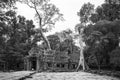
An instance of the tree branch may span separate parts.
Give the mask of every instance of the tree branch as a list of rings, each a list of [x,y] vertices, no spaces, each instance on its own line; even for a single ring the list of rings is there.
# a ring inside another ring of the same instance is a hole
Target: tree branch
[[[27,4],[30,8],[34,8],[33,9],[35,8],[28,3],[24,3]]]

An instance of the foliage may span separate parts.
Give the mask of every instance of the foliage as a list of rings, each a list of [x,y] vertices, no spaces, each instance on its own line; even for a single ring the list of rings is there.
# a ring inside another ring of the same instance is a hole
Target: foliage
[[[102,65],[108,65],[111,61],[110,59],[111,55],[109,53],[118,47],[119,41],[120,26],[119,23],[120,22],[119,19],[120,15],[119,17],[120,7],[119,0],[105,0],[105,2],[100,6],[98,6],[95,10],[94,7],[91,3],[84,4],[78,13],[80,18],[80,22],[82,23],[77,24],[75,28],[77,29],[79,33],[82,37],[83,40],[88,48],[89,49],[85,50],[85,55],[87,60],[90,61],[90,57],[92,60],[92,58],[94,59],[94,63],[96,63],[100,69],[101,64]],[[83,16],[84,22],[82,19]],[[89,7],[86,6],[90,5],[89,6]]]
[[[50,43],[51,47],[52,50],[63,51],[68,51],[69,53],[73,53],[73,48],[76,47],[74,41],[73,43],[73,39],[71,35],[72,33],[72,31],[70,30],[65,30],[63,31],[62,31],[58,33],[56,33],[52,35],[47,36],[48,39]],[[44,42],[43,42],[41,46],[44,46],[44,48],[46,48],[45,45],[46,46]],[[71,37],[70,37],[70,36],[71,36]]]
[[[6,62],[8,70],[9,69],[20,69],[21,63],[23,63],[23,59],[25,55],[28,55],[28,51],[35,45],[37,40],[35,40],[36,38],[36,30],[34,29],[35,27],[32,20],[26,20],[25,17],[21,16],[16,16],[16,13],[13,7],[14,7],[15,2],[13,3],[14,0],[13,1],[11,0],[12,2],[12,3],[8,0],[4,1],[3,1],[0,5],[4,7],[1,8],[0,17],[0,42],[1,40],[0,45],[0,58],[4,61]],[[9,5],[10,3],[11,5],[11,6]],[[4,5],[6,6],[3,6]]]
[[[40,41],[45,41],[46,44],[50,44],[49,43],[43,33],[44,32],[48,31],[52,27],[54,26],[57,21],[62,19],[62,15],[59,11],[59,9],[53,4],[47,2],[49,1],[45,0],[25,0],[24,3],[26,3],[29,7],[34,8],[35,12],[36,10],[36,14],[35,16],[38,21],[39,19],[39,28],[37,29],[35,29],[35,25],[34,25],[32,20],[26,20],[25,17],[18,15],[20,16],[16,16],[16,13],[15,8],[16,10],[15,4],[16,0],[2,0],[0,4],[1,8],[0,15],[0,50],[0,55],[1,59],[8,63],[8,69],[17,69],[16,66],[20,67],[21,63],[23,63],[23,60],[24,56],[28,55],[28,52],[32,49],[37,46],[37,42]],[[52,45],[55,43],[51,42],[51,46]],[[44,47],[42,47],[37,48],[40,49]],[[55,46],[54,46],[53,49],[57,47]],[[56,43],[58,43],[57,41]],[[13,63],[14,61],[14,65]]]
[[[73,40],[71,35],[69,35],[73,32],[70,30],[65,30],[63,31],[62,31],[58,33],[56,33],[53,35],[48,36],[48,39],[50,43],[51,47],[53,50],[66,51],[69,49],[69,50],[73,50],[71,49],[74,44]]]
[[[113,67],[120,67],[119,64],[120,66],[119,62],[120,64],[120,48],[118,46],[117,48],[113,50],[110,54],[110,64],[113,65],[115,66]]]
[[[118,0],[107,0],[109,1],[106,0],[106,2],[102,4],[102,5],[97,7],[94,14],[91,15],[91,20],[94,24],[95,23],[100,20],[106,20],[110,21],[119,20],[120,18],[119,13],[120,15],[120,3],[119,5]]]
[[[89,3],[85,3],[81,8],[79,12],[77,13],[80,18],[80,22],[83,23],[91,22],[90,21],[89,19],[91,15],[94,11],[94,5],[88,2]]]
[[[50,43],[49,42],[47,38],[45,37],[47,36],[44,36],[43,32],[47,32],[54,26],[56,22],[63,19],[63,14],[61,14],[58,8],[53,4],[49,3],[49,1],[47,0],[23,0],[20,2],[23,2],[29,6],[29,7],[34,9],[36,13],[36,15],[35,15],[38,21],[39,25],[39,31],[41,35],[41,36],[43,39],[43,40],[46,44],[49,50],[50,49],[51,49]]]
[[[99,6],[95,9],[94,10],[94,5],[90,3],[85,3],[82,7],[78,13],[78,15],[80,18],[81,23],[96,23],[98,21],[102,20],[106,20],[110,21],[119,20],[120,18],[119,13],[120,15],[120,7],[119,0],[107,0],[100,6]]]
[[[60,42],[60,40],[58,36],[54,34],[55,35],[50,35],[47,37],[50,43],[52,51],[53,50],[58,50]]]
[[[99,66],[100,67],[102,65],[110,65],[108,64],[112,61],[110,61],[110,57],[112,57],[109,53],[112,51],[118,46],[119,42],[119,37],[120,27],[119,23],[120,21],[113,21],[113,22],[102,20],[104,21],[100,21],[98,22],[94,25],[90,25],[86,28],[85,28],[84,32],[84,36],[87,38],[84,38],[86,43],[90,50],[88,50],[88,53],[90,53],[92,57],[93,55],[96,56],[97,62],[97,63]]]

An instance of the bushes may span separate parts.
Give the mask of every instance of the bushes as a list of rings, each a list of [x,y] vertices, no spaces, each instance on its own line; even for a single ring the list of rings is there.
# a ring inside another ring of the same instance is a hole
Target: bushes
[[[109,58],[110,56],[109,63],[108,65],[105,61],[105,59],[103,56],[100,62],[100,65],[102,69],[109,69],[120,70],[120,47],[118,47],[109,53],[108,54]],[[89,57],[88,55],[86,59],[88,63],[88,64],[90,67],[91,68],[95,68],[93,69],[97,68],[97,64],[96,59],[94,55],[93,56],[89,55]],[[103,61],[102,62],[102,60],[103,60]]]
[[[110,53],[109,52],[110,58],[110,62],[111,66],[115,68],[119,67],[120,69],[120,47],[118,47],[115,49]]]

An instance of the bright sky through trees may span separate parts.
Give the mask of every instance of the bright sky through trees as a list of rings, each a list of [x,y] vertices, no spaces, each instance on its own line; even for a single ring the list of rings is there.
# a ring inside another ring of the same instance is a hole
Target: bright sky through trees
[[[79,17],[77,16],[77,12],[79,11],[81,7],[84,3],[91,2],[93,4],[95,4],[95,6],[101,5],[104,1],[105,0],[51,0],[51,2],[57,6],[60,10],[60,12],[64,14],[65,21],[63,22],[57,22],[55,28],[53,28],[52,33],[53,33],[57,31],[59,32],[60,31],[68,28],[73,29],[74,29],[74,27],[79,21]],[[23,4],[17,3],[18,11],[17,9],[18,13],[19,14],[24,16],[28,19],[33,19],[33,21],[35,21],[34,16],[35,13],[33,9],[30,9],[27,5]]]

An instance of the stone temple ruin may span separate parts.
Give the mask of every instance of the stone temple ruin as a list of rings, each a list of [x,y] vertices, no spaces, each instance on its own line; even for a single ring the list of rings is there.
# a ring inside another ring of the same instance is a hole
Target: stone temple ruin
[[[28,56],[25,57],[24,62],[24,66],[25,70],[29,70],[44,71],[74,71],[76,68],[78,64],[79,58],[79,53],[73,53],[69,54],[69,52],[65,51],[62,52],[53,50],[41,51],[43,50],[37,50],[37,52],[33,50],[33,51],[30,52]]]

